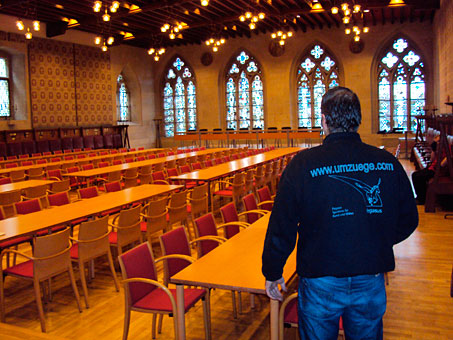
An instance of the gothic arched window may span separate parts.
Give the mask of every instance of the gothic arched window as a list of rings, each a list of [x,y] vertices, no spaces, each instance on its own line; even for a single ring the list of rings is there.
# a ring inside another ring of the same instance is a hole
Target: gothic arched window
[[[186,64],[180,57],[176,57],[167,70],[165,74],[163,89],[164,128],[166,137],[172,137],[176,134],[184,134],[189,131],[196,131],[197,127],[196,96],[195,76],[189,65]]]
[[[385,130],[390,131],[394,128],[401,128],[404,130],[416,131],[416,120],[414,116],[422,113],[422,108],[425,104],[426,93],[425,92],[425,78],[424,63],[422,59],[406,39],[399,38],[394,40],[390,48],[388,48],[380,59],[378,65],[377,75],[379,112],[379,130]]]
[[[242,51],[228,64],[226,76],[226,128],[235,130],[242,129],[257,128],[264,129],[264,110],[263,83],[260,65],[258,63],[255,58],[244,51]]]
[[[117,79],[117,87],[118,109],[118,121],[122,122],[129,121],[131,120],[130,113],[130,95],[123,76],[120,74]]]
[[[335,87],[340,85],[338,64],[329,52],[320,44],[315,44],[302,58],[299,64],[297,72],[297,94],[298,126],[308,128],[321,126],[321,100],[327,89]]]
[[[10,108],[11,101],[10,100],[10,78],[9,73],[10,75],[9,69],[8,58],[4,57],[0,55],[0,117],[10,117],[11,113]]]

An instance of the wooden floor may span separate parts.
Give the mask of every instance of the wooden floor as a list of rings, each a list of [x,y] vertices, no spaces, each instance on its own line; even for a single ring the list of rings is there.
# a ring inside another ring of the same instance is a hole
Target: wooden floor
[[[453,339],[453,300],[450,296],[450,280],[453,261],[453,220],[444,219],[444,211],[425,215],[423,206],[419,206],[420,222],[418,229],[410,238],[395,247],[396,261],[396,270],[389,275],[390,283],[387,288],[388,304],[384,320],[384,339],[388,340],[399,339],[442,340]],[[53,281],[53,300],[46,305],[45,310],[49,338],[80,339],[121,339],[123,327],[123,292],[116,292],[106,264],[101,261],[96,264],[96,277],[89,286],[91,308],[79,313],[67,277],[63,275]],[[255,310],[250,310],[248,297],[244,296],[244,310],[237,320],[233,319],[230,293],[218,290],[214,290],[211,302],[213,339],[269,339],[269,307],[266,297],[258,297]],[[6,323],[27,329],[27,338],[32,338],[29,331],[36,332],[36,339],[40,333],[40,325],[32,285],[18,279],[6,277]],[[150,314],[132,313],[132,320],[128,339],[151,339],[151,318]],[[187,339],[204,339],[202,308],[200,303],[186,315]],[[163,333],[156,339],[172,339],[174,334],[171,319],[164,317]],[[8,332],[8,339],[24,339],[22,332],[15,337],[0,325],[0,339]],[[295,332],[290,330],[287,334],[286,339],[297,339]],[[153,245],[157,256],[159,252],[157,242]],[[408,163],[404,163],[409,173],[412,168]]]

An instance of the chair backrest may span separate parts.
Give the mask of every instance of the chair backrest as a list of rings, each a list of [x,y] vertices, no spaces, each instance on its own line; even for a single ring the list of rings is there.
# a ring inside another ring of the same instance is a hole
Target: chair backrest
[[[70,160],[74,160],[74,156],[72,155],[68,155],[64,156],[64,159],[65,161]]]
[[[98,196],[98,192],[97,187],[93,186],[92,187],[82,188],[77,190],[79,198],[81,199],[85,199],[92,198]]]
[[[191,207],[191,212],[192,216],[198,216],[206,214],[208,211],[208,184],[206,183],[204,184],[199,186],[195,186],[191,191],[190,201]]]
[[[164,163],[162,161],[161,163],[157,163],[153,165],[153,169],[154,173],[156,171],[162,171],[164,167]]]
[[[44,168],[42,167],[38,167],[36,168],[30,168],[28,171],[28,179],[32,180],[35,179],[43,179],[43,178],[45,175]]]
[[[107,175],[107,182],[121,181],[121,172],[119,169],[118,171],[110,172]]]
[[[9,177],[0,177],[0,185],[3,184],[7,184],[11,183],[11,178]]]
[[[49,206],[60,206],[65,205],[71,203],[70,200],[69,195],[67,191],[63,191],[65,192],[60,192],[53,194],[48,194],[47,197],[48,202]]]
[[[254,188],[254,171],[252,170],[248,170],[245,175],[245,193],[252,192]]]
[[[160,243],[162,251],[164,256],[169,255],[177,254],[182,255],[191,256],[191,253],[188,239],[187,234],[184,227],[179,227],[159,236]],[[181,259],[169,259],[164,262],[164,280],[167,281],[171,277],[186,267],[191,263]],[[167,285],[168,281],[163,283]]]
[[[70,230],[71,229],[67,228],[64,230],[40,237],[38,237],[34,240],[33,255],[36,258],[33,262],[33,271],[34,277],[40,280],[61,272],[66,270],[71,265],[70,256],[70,244],[69,240]]]
[[[42,156],[42,153],[38,152],[39,153],[34,153],[33,152],[32,157],[38,157]]]
[[[12,162],[14,163],[6,163],[5,166],[6,169],[10,168],[14,168],[19,166],[20,165],[16,162]]]
[[[46,164],[47,162],[47,160],[45,159],[37,159],[36,162],[36,164]]]
[[[138,240],[140,243],[142,239],[140,226],[141,222],[141,206],[139,205],[129,209],[123,209],[118,216],[117,221],[117,226],[116,230],[117,234],[117,242],[119,246],[126,245]]]
[[[59,157],[54,157],[53,159],[52,157],[50,161],[53,162],[60,162],[61,160],[61,158]]]
[[[170,160],[166,162],[166,167],[167,169],[171,168],[175,168],[176,166],[176,160],[174,159],[172,160]]]
[[[157,280],[157,273],[150,243],[146,242],[118,256],[121,269],[123,281],[130,278],[142,278],[154,280]],[[132,305],[149,293],[156,289],[156,286],[144,283],[136,282],[131,282],[126,285],[125,291],[127,304]]]
[[[62,173],[61,174],[61,169],[56,169],[52,170],[48,170],[47,173],[47,177],[50,178],[52,177],[61,180],[59,181],[63,180]]]
[[[272,201],[272,197],[269,189],[268,186],[264,186],[263,188],[257,190],[258,198],[260,203],[266,201]],[[261,204],[261,209],[267,210],[270,211],[272,210],[273,204],[271,203],[266,203],[262,205]]]
[[[211,160],[206,160],[204,163],[205,167],[212,167],[213,165],[213,161]]]
[[[169,212],[169,223],[170,225],[177,222],[186,221],[188,213],[187,212],[187,191],[181,191],[179,192],[175,192],[171,195],[168,208]]]
[[[89,170],[94,169],[94,165],[91,163],[89,164],[83,164],[82,166],[82,170]]]
[[[50,192],[52,193],[69,192],[70,190],[70,179],[65,179],[65,180],[54,182],[50,185]]]
[[[17,182],[22,181],[26,179],[25,172],[25,170],[12,170],[14,171],[10,171],[10,175],[12,182]]]
[[[42,210],[41,204],[39,199],[32,199],[30,200],[18,202],[14,204],[16,213],[19,214],[27,214],[35,212]]]
[[[149,201],[145,207],[144,211],[147,216],[146,220],[147,222],[147,237],[150,241],[150,236],[154,233],[160,231],[166,230],[167,226],[167,215],[168,211],[167,206],[167,198],[165,197],[160,199]]]
[[[108,167],[110,164],[109,162],[103,161],[98,163],[98,168]]]
[[[16,213],[14,206],[15,203],[21,201],[21,191],[19,190],[12,190],[14,191],[4,192],[0,193],[0,206],[2,207],[4,215],[4,218],[8,218],[14,216]]]
[[[130,163],[134,162],[134,158],[130,157],[126,158],[125,161],[126,163]]]
[[[243,200],[244,206],[246,211],[254,210],[258,209],[258,208],[254,194],[249,194],[245,196],[244,195]],[[255,213],[249,213],[251,214],[247,214],[247,222],[249,223],[253,223],[260,218],[259,214]]]
[[[147,184],[151,183],[151,177],[152,169],[152,165],[148,165],[140,167],[138,175],[140,182],[140,184]]]
[[[115,159],[112,161],[112,165],[118,165],[123,164],[123,161],[120,159]]]
[[[142,155],[143,156],[140,156],[136,157],[136,160],[139,161],[145,161],[146,159],[146,157]]]
[[[109,243],[108,234],[109,236],[108,220],[109,216],[107,215],[101,218],[86,222],[82,222],[79,227],[78,240],[83,242],[77,242],[78,246],[78,253],[80,261],[88,260],[99,256],[108,253],[110,247]]]
[[[24,191],[24,198],[27,199],[39,199],[41,204],[42,208],[46,208],[48,207],[47,196],[47,185],[45,184],[33,187],[25,188]]]
[[[126,169],[123,176],[124,186],[126,188],[133,187],[137,186],[138,173],[138,169],[136,168],[129,168],[131,169]]]
[[[177,168],[170,168],[168,169],[167,170],[167,174],[169,177],[172,176],[177,176],[179,175],[178,170]]]
[[[105,192],[112,192],[121,191],[121,185],[120,181],[114,181],[112,182],[108,182],[104,183],[105,188]]]
[[[33,161],[29,160],[25,160],[27,161],[21,161],[21,166],[29,166],[34,164]]]
[[[165,173],[162,171],[156,171],[152,173],[152,177],[153,183],[157,181],[166,181]]]
[[[187,164],[183,165],[181,165],[180,168],[181,175],[182,174],[191,172],[190,166]]]
[[[192,163],[192,170],[198,170],[202,169],[202,166],[200,162],[194,162],[196,163]]]
[[[216,225],[213,214],[209,213],[195,220],[195,224],[196,228],[195,229],[197,238],[205,236],[218,236]],[[209,240],[199,242],[199,257],[203,256],[218,246],[218,242]]]
[[[239,217],[235,206],[233,202],[232,202],[220,208],[221,213],[222,217],[224,223],[227,223],[239,221]],[[225,230],[224,237],[228,239],[239,233],[240,229],[239,226],[238,226],[231,225],[224,229],[224,232]]]
[[[149,154],[147,157],[149,160],[157,158],[156,157],[156,155],[154,154]]]

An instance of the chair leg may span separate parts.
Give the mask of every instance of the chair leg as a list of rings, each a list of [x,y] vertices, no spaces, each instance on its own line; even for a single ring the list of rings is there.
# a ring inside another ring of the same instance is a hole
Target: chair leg
[[[235,291],[231,291],[232,297],[233,313],[234,320],[235,319],[237,319],[237,315],[236,302],[236,298]]]
[[[123,340],[127,340],[128,332],[129,331],[130,317],[131,312],[126,302],[125,307],[125,314],[124,321],[123,336]]]
[[[156,322],[157,314],[155,313],[153,313],[152,318],[152,339],[155,339],[156,337]]]
[[[85,266],[83,262],[81,261],[78,262],[79,265],[80,279],[84,296],[84,298],[87,310],[89,308],[88,295],[87,285],[85,271]]]
[[[79,311],[80,312],[82,312],[79,293],[77,287],[73,270],[72,265],[70,262],[68,270],[71,283],[77,303]]]
[[[241,314],[242,314],[243,310],[242,305],[242,297],[241,292],[238,292],[238,313]]]
[[[250,303],[251,309],[254,309],[255,307],[255,295],[251,293],[250,296]]]
[[[39,281],[36,279],[34,279],[34,287],[35,297],[38,309],[41,325],[41,329],[45,334],[46,330],[45,320],[42,302],[41,298],[40,285]]]
[[[164,314],[159,314],[158,327],[158,333],[161,334],[162,332],[162,327]]]
[[[114,265],[113,260],[110,249],[109,247],[108,251],[107,256],[109,264],[110,269],[114,280],[115,288],[116,286],[116,291],[119,292],[119,285]]]

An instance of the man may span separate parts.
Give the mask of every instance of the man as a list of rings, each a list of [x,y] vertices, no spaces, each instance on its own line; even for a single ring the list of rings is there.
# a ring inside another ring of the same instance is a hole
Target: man
[[[337,339],[339,318],[343,316],[343,324],[347,340],[382,339],[383,335],[382,319],[386,308],[386,297],[383,273],[393,270],[395,265],[392,246],[407,238],[418,226],[418,213],[408,178],[400,163],[388,152],[363,143],[357,131],[361,121],[360,104],[357,95],[347,88],[337,87],[325,93],[321,103],[322,125],[326,137],[322,145],[299,152],[286,168],[282,176],[269,223],[262,258],[262,271],[266,279],[266,292],[273,299],[282,299],[278,284],[286,291],[282,274],[285,261],[294,248],[298,233],[297,272],[300,278],[298,308],[300,336],[302,340],[322,340]]]

